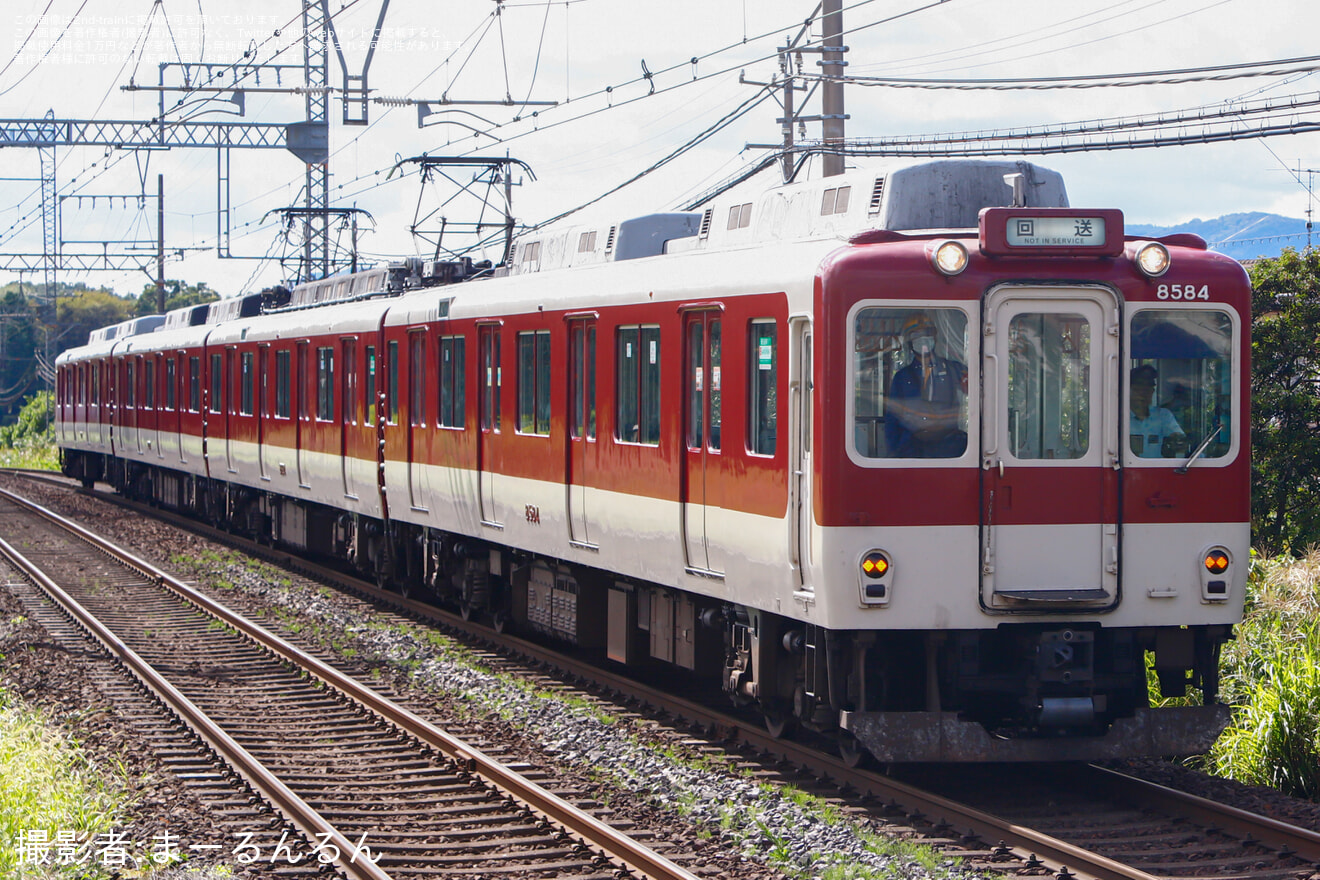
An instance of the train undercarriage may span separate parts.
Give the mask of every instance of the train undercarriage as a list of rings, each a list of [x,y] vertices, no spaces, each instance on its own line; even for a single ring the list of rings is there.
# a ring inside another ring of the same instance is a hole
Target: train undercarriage
[[[829,630],[802,621],[595,569],[425,527],[370,518],[257,490],[116,458],[66,451],[63,471],[87,486],[102,478],[127,497],[194,515],[246,537],[338,560],[387,589],[452,606],[506,628],[547,636],[632,668],[678,669],[721,686],[735,704],[761,712],[772,735],[790,735],[796,728],[836,739],[845,758],[886,761],[1089,760],[1140,755],[1191,754],[1207,750],[1228,719],[1228,707],[1217,705],[1219,647],[1232,635],[1230,626],[1103,628],[1096,623],[1005,623],[993,629],[936,631]],[[1164,697],[1199,691],[1203,706],[1152,709],[1148,697],[1148,656]]]

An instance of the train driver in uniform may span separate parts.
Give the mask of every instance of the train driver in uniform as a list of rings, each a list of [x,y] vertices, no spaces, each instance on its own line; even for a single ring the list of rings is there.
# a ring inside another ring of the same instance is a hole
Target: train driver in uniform
[[[1129,428],[1131,448],[1136,455],[1143,458],[1173,457],[1182,453],[1186,447],[1186,436],[1171,410],[1154,404],[1154,394],[1157,381],[1157,370],[1147,363],[1131,370],[1130,377],[1130,421]]]
[[[962,362],[936,355],[938,332],[935,324],[925,312],[915,312],[905,320],[902,333],[904,341],[912,354],[912,360],[893,375],[886,404],[885,435],[889,457],[901,458],[952,458],[960,456],[966,450],[967,434],[960,426],[962,407],[968,388],[967,368]]]

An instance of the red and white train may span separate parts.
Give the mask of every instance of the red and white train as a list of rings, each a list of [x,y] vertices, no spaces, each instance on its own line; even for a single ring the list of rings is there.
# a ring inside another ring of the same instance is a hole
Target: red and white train
[[[424,591],[506,624],[546,633],[628,664],[671,664],[720,683],[736,702],[759,705],[773,731],[797,725],[838,736],[845,753],[892,761],[1033,760],[1192,752],[1208,747],[1227,717],[1216,701],[1218,651],[1241,615],[1249,555],[1248,280],[1241,266],[1188,235],[1141,242],[1125,235],[1120,211],[1070,208],[1060,176],[1026,162],[940,161],[775,187],[752,201],[726,198],[701,213],[650,215],[616,225],[523,235],[504,267],[413,261],[105,328],[59,359],[58,434],[66,473],[288,545],[342,558],[403,591]],[[1151,708],[1148,662],[1167,696],[1199,688],[1202,707]]]

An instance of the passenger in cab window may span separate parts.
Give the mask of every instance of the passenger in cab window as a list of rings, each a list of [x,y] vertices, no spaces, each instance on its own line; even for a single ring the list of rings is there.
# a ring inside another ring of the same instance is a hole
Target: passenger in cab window
[[[902,333],[904,343],[911,353],[911,361],[894,374],[889,391],[885,432],[889,456],[903,458],[953,458],[962,455],[967,446],[967,434],[960,424],[962,405],[968,386],[967,368],[962,362],[935,354],[939,337],[935,322],[924,312],[916,312],[907,318]]]
[[[1154,395],[1157,382],[1157,370],[1147,363],[1135,368],[1130,372],[1130,440],[1132,451],[1141,458],[1173,457],[1184,454],[1187,446],[1184,432],[1171,410],[1154,404]]]

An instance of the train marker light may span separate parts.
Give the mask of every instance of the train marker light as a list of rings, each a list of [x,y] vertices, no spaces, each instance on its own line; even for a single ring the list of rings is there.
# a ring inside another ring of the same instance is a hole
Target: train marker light
[[[954,276],[960,274],[967,266],[969,257],[966,247],[959,242],[951,240],[947,240],[935,244],[929,252],[930,259],[934,267],[941,273],[947,276]]]
[[[889,562],[885,555],[878,551],[872,551],[865,556],[862,562],[862,568],[863,572],[868,578],[875,579],[881,578],[888,573],[890,566]]]
[[[1170,253],[1165,246],[1154,241],[1141,246],[1137,253],[1135,260],[1140,271],[1150,278],[1160,277],[1168,271],[1171,261]]]
[[[1204,561],[1205,568],[1212,574],[1222,574],[1228,569],[1230,562],[1228,555],[1222,550],[1215,549],[1206,554]]]

